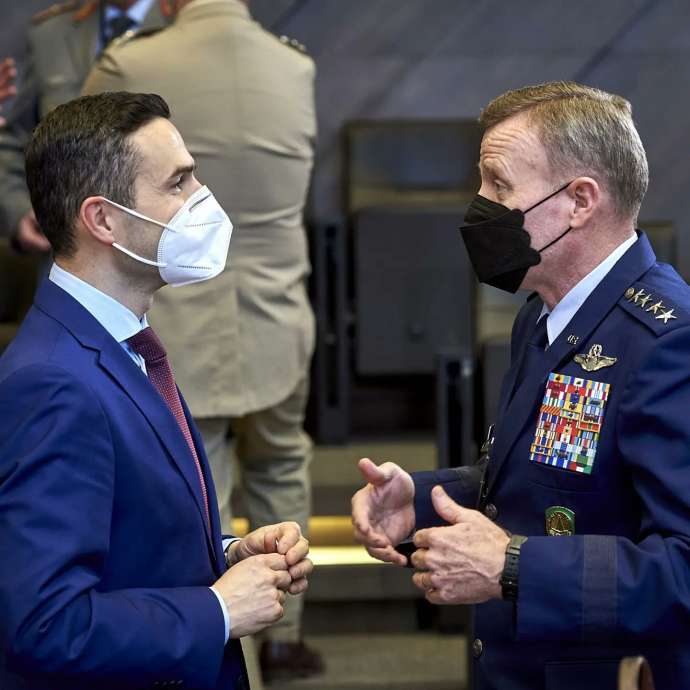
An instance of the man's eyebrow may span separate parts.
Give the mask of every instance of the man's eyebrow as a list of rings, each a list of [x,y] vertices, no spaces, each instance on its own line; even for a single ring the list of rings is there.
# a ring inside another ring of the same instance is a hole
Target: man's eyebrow
[[[194,172],[197,168],[196,161],[194,163],[182,166],[178,166],[169,176],[166,180],[171,180],[184,174],[190,174]]]
[[[503,180],[507,179],[507,176],[502,167],[497,165],[492,161],[479,160],[477,164],[479,171],[488,174],[498,177]]]

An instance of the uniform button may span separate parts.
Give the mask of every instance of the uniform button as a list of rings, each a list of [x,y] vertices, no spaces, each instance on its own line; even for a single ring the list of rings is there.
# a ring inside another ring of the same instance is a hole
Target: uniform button
[[[493,521],[495,521],[497,517],[498,513],[496,506],[492,503],[488,503],[484,509],[484,513],[487,518]]]
[[[475,659],[477,659],[482,655],[483,651],[483,643],[480,638],[475,638],[472,644],[472,654]]]

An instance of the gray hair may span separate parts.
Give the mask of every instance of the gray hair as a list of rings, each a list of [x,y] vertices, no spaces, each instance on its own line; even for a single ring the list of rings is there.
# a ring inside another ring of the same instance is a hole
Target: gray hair
[[[480,114],[479,123],[485,130],[519,113],[525,112],[532,123],[537,126],[553,172],[565,175],[590,175],[602,183],[611,195],[616,212],[620,217],[637,219],[637,215],[648,186],[648,165],[645,152],[632,118],[632,107],[626,99],[595,88],[568,81],[555,81],[509,91],[491,101]]]

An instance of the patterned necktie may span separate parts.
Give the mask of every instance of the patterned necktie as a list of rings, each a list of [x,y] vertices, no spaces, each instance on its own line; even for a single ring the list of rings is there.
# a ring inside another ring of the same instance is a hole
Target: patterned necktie
[[[127,340],[134,351],[143,357],[146,365],[148,377],[160,394],[173,415],[188,445],[194,459],[202,493],[207,522],[210,529],[210,519],[207,490],[203,474],[186,417],[185,416],[170,364],[165,350],[161,342],[151,327],[147,327]]]

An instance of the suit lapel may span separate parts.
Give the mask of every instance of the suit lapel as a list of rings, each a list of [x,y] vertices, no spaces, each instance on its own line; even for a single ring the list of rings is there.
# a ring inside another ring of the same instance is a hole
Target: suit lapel
[[[193,457],[182,432],[174,417],[158,392],[148,378],[135,364],[119,343],[111,338],[100,351],[99,364],[124,391],[147,419],[161,442],[165,447],[185,481],[198,509],[211,550],[215,553],[212,536],[207,523],[200,484]]]
[[[543,395],[548,376],[571,358],[578,347],[568,342],[570,334],[576,336],[580,344],[585,342],[622,297],[628,287],[651,268],[656,259],[645,235],[641,233],[637,241],[623,256],[595,289],[558,337],[546,351],[543,363],[538,375],[530,379],[526,379],[514,393],[512,399],[503,406],[497,430],[488,485],[489,491],[494,484],[502,466],[528,423],[534,420],[536,405]],[[528,338],[522,334],[521,353],[517,363],[511,369],[511,385],[515,380],[515,376],[524,355]],[[537,302],[532,313],[535,321],[542,302]],[[512,385],[504,388],[502,397],[506,398],[512,392]]]
[[[203,440],[200,435],[182,394],[178,388],[178,391],[183,408],[195,446],[206,484],[209,503],[209,512],[211,524],[211,537],[217,565],[220,569],[219,573],[225,572],[225,560],[222,548],[222,527],[220,524],[220,516],[217,503],[214,483],[210,466],[205,451],[203,444]]]
[[[98,363],[128,396],[146,418],[184,479],[200,514],[211,553],[216,554],[213,537],[207,524],[201,489],[193,457],[182,432],[174,417],[158,392],[146,376],[136,365],[125,351],[87,310],[66,292],[46,279],[37,292],[36,305],[65,326],[85,347],[98,351]]]

